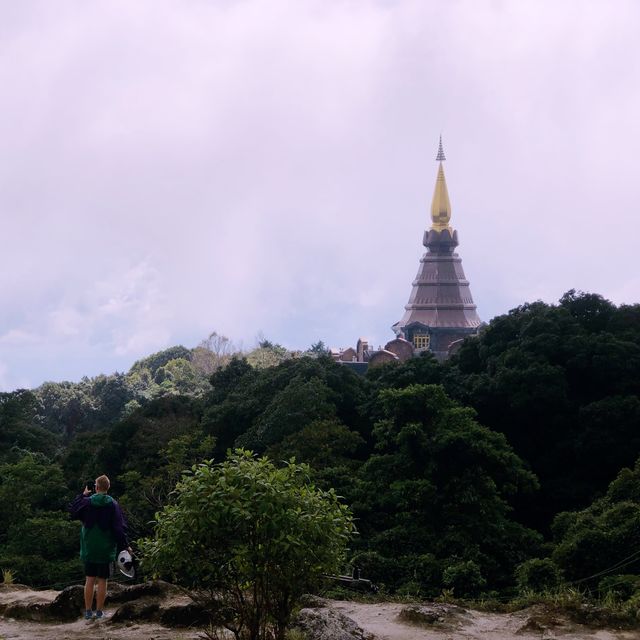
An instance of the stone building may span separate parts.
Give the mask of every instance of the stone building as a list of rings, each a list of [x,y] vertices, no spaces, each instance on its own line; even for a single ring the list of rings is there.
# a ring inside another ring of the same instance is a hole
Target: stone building
[[[424,232],[423,243],[427,250],[421,261],[403,317],[391,327],[396,335],[409,341],[417,352],[429,350],[440,360],[446,359],[461,341],[468,336],[477,334],[481,321],[478,316],[469,285],[464,273],[461,259],[455,251],[458,244],[458,234],[450,225],[451,209],[443,166],[445,157],[441,138],[436,159],[439,163],[431,209],[431,227]]]
[[[439,164],[431,208],[431,226],[424,232],[423,243],[427,250],[421,259],[417,275],[412,284],[412,290],[402,318],[391,327],[397,337],[378,350],[370,350],[367,342],[360,338],[357,347],[332,352],[334,359],[357,369],[366,363],[371,366],[391,361],[404,361],[425,351],[430,351],[440,360],[444,360],[455,351],[467,336],[476,335],[481,324],[463,268],[461,259],[455,250],[458,245],[458,232],[450,226],[451,210],[443,165],[446,159],[440,139],[436,160]]]

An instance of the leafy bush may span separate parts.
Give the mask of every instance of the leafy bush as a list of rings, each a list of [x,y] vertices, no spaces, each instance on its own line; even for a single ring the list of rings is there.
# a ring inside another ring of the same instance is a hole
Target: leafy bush
[[[479,565],[472,560],[456,562],[448,566],[443,573],[443,584],[447,587],[453,589],[454,594],[458,597],[472,597],[477,595],[485,585],[486,581],[482,576]]]
[[[597,575],[613,566],[617,566],[619,570],[638,561],[629,557],[629,550],[637,548],[640,543],[640,458],[633,469],[623,469],[611,483],[605,495],[580,512],[566,512],[558,514],[554,520],[553,531],[557,543],[553,553],[553,559],[564,571],[565,575],[572,580]],[[595,579],[591,579],[586,586],[595,587]]]
[[[640,593],[640,576],[636,575],[612,575],[604,578],[599,582],[598,590],[601,596],[609,596],[619,601],[626,601],[630,599],[635,595]]]
[[[223,463],[206,462],[193,467],[176,487],[176,502],[158,512],[155,538],[142,543],[144,565],[157,574],[170,576],[174,581],[198,591],[203,602],[220,623],[240,638],[255,640],[273,635],[279,640],[283,639],[293,609],[299,597],[325,573],[337,572],[354,528],[348,508],[340,503],[334,491],[321,491],[309,483],[309,467],[291,462],[279,469],[266,458],[256,459],[250,452],[239,450]]]
[[[2,553],[0,557],[0,566],[10,566],[13,579],[21,584],[32,585],[42,588],[61,589],[71,584],[81,582],[83,578],[82,565],[77,555],[73,560],[48,560],[36,555],[14,555]]]
[[[381,587],[394,588],[400,583],[406,572],[404,563],[395,558],[390,558],[374,551],[366,551],[356,554],[352,559],[351,564],[361,570],[361,577],[371,580],[376,586]]]
[[[560,585],[562,579],[560,570],[556,564],[549,558],[534,558],[524,562],[517,567],[515,574],[517,585],[521,591],[530,590],[537,592],[541,592],[554,589]]]
[[[391,389],[379,391],[377,411],[381,418],[374,425],[372,436],[374,451],[360,468],[356,496],[352,501],[363,536],[371,551],[376,551],[389,560],[390,570],[383,580],[386,585],[417,580],[429,590],[441,588],[439,572],[454,558],[474,561],[484,580],[489,580],[494,588],[511,584],[515,566],[527,559],[540,543],[540,536],[511,520],[508,499],[536,488],[536,480],[510,448],[504,436],[490,431],[475,422],[473,411],[456,404],[439,385],[412,385],[399,390]],[[417,559],[431,553],[442,566],[435,568]],[[403,563],[406,556],[411,556],[411,562]],[[417,569],[424,573],[420,578],[416,574]],[[404,574],[396,579],[399,569]]]

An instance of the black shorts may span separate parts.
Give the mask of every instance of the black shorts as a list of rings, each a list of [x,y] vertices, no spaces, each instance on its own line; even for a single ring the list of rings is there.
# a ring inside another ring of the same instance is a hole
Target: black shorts
[[[104,563],[84,562],[84,568],[85,576],[87,577],[110,578],[110,572],[111,562]]]

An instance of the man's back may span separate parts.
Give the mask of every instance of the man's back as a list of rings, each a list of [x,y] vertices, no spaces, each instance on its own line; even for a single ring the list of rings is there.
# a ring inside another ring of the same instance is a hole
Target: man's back
[[[104,563],[114,561],[118,549],[127,548],[127,543],[124,528],[124,520],[118,503],[110,496],[105,493],[97,493],[90,496],[78,495],[70,506],[70,512],[72,517],[79,520],[83,523],[81,534],[81,546],[80,557],[85,562]]]

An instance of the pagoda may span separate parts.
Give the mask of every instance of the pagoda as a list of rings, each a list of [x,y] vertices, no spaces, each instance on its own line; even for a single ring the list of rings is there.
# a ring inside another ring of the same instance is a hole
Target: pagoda
[[[470,291],[469,282],[465,277],[461,259],[455,251],[458,244],[458,233],[450,226],[451,210],[443,166],[445,159],[441,136],[436,160],[439,164],[431,209],[431,227],[424,232],[423,243],[427,250],[421,259],[417,276],[412,285],[412,291],[402,319],[391,327],[398,338],[410,341],[416,353],[429,350],[440,360],[445,360],[466,337],[477,334],[481,323]]]

